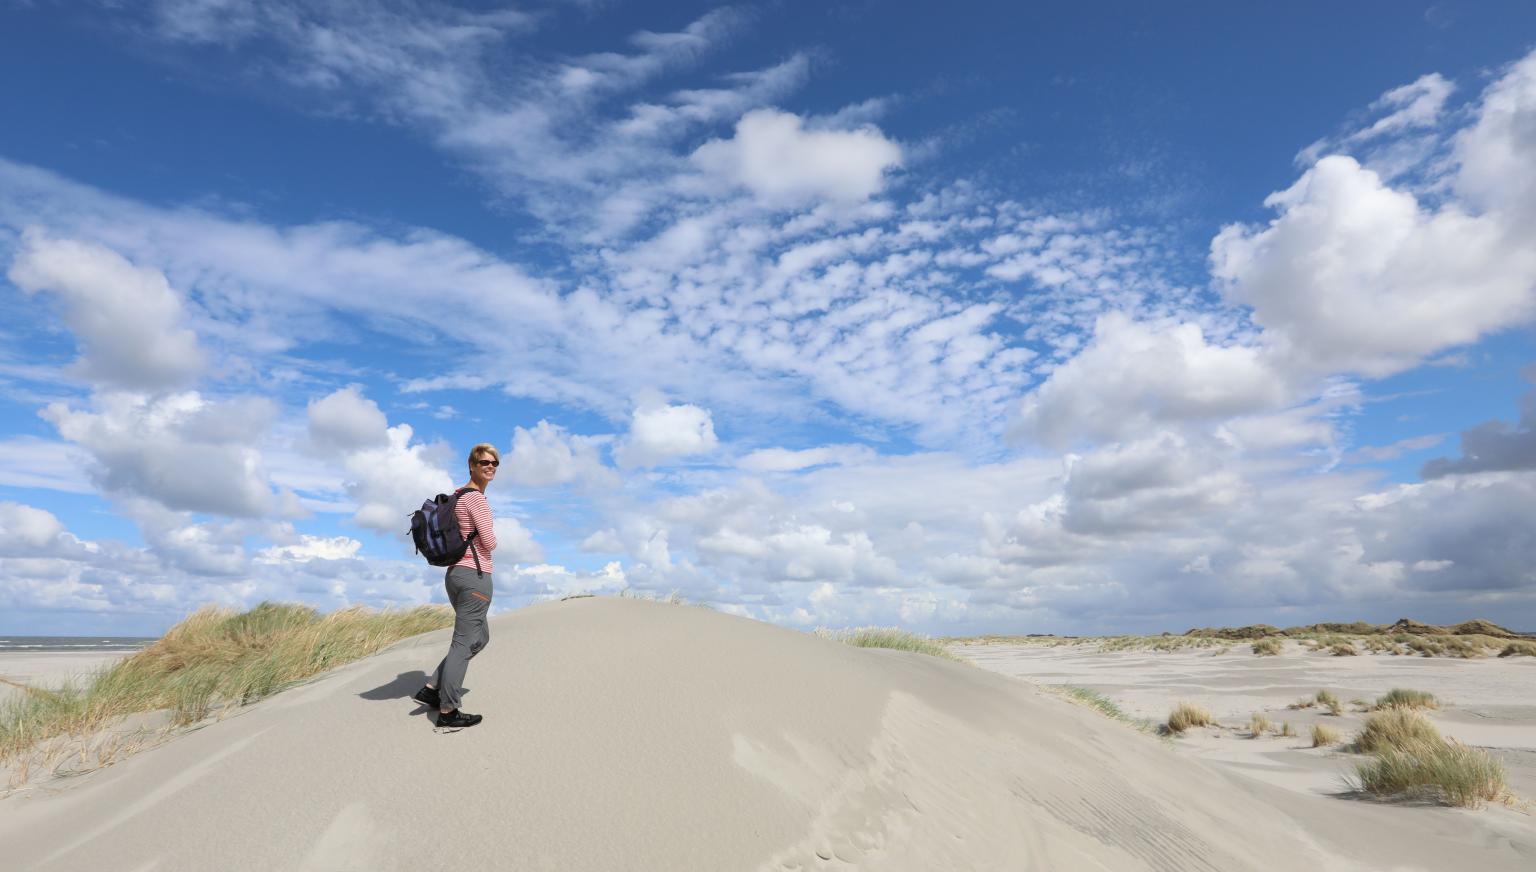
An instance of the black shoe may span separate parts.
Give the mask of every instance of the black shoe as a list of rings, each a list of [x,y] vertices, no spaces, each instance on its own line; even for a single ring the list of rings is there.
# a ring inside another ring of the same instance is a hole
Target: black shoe
[[[446,714],[439,714],[437,728],[456,729],[461,729],[479,724],[483,720],[481,715],[464,713],[460,710],[455,710]]]
[[[441,705],[439,691],[435,688],[424,686],[411,698],[416,702],[424,706],[435,709],[439,709]]]

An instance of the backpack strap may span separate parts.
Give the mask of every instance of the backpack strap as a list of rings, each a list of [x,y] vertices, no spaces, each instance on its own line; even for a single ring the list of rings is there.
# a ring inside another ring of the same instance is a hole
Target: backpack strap
[[[478,530],[470,533],[466,538],[477,572],[477,577],[483,578],[484,574],[478,559],[478,552],[475,546],[474,540],[478,534]],[[455,500],[465,492],[478,489],[471,486],[466,486],[456,490],[454,493]]]

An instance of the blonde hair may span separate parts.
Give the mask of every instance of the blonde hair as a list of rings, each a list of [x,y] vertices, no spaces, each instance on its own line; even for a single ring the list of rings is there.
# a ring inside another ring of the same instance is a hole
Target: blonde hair
[[[470,451],[468,457],[468,464],[472,466],[479,455],[486,453],[490,454],[495,460],[500,461],[499,452],[494,445],[487,443],[478,443]]]

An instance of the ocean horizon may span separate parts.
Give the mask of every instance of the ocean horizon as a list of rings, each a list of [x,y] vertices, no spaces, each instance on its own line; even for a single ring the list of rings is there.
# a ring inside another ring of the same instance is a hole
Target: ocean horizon
[[[0,653],[95,652],[134,651],[153,643],[159,637],[122,637],[99,635],[84,636],[0,636]]]

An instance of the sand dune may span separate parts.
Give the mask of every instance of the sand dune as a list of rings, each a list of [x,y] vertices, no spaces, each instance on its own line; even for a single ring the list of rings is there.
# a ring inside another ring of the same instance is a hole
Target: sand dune
[[[1175,752],[1165,744],[1003,676],[917,654],[861,649],[691,606],[600,598],[538,605],[492,620],[492,645],[472,664],[466,708],[487,716],[482,726],[445,736],[406,700],[445,646],[447,630],[418,637],[101,772],[0,801],[0,835],[7,870],[362,870],[432,868],[551,870],[1254,870],[1390,868],[1316,839],[1305,811],[1280,811],[1250,785]]]

